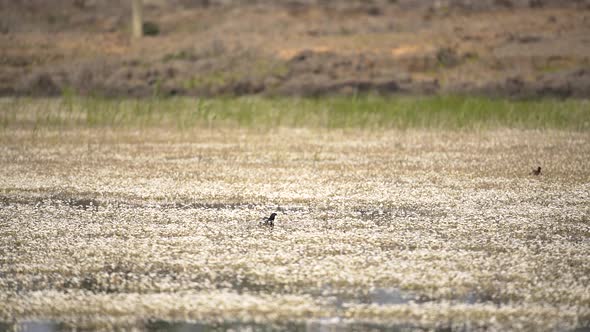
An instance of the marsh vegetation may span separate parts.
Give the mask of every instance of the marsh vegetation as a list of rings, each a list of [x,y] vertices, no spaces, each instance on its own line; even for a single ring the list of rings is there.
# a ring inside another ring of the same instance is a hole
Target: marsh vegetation
[[[290,97],[280,97],[268,98],[256,96],[217,98],[159,98],[133,99],[86,97],[79,97],[70,90],[64,90],[62,98],[45,99],[33,98],[0,98],[0,128],[44,129],[61,130],[88,128],[134,129],[165,128],[183,131],[201,128],[240,128],[252,131],[266,131],[279,127],[321,129],[397,129],[474,130],[508,128],[517,129],[552,129],[582,131],[590,131],[590,101],[583,99],[535,99],[527,100],[466,96],[407,96],[387,97],[375,95],[360,95],[352,97],[298,98]]]
[[[588,107],[585,101],[520,102],[436,97],[407,99],[315,100],[245,98],[213,100],[180,99],[143,101],[64,98],[53,100],[5,99],[0,102],[0,318],[5,329],[26,329],[39,324],[50,329],[90,328],[95,329],[137,328],[150,330],[186,328],[319,330],[324,328],[348,330],[385,329],[570,330],[590,324],[590,205]],[[278,212],[274,228],[258,226],[271,212]],[[541,176],[528,175],[533,167],[543,166]]]

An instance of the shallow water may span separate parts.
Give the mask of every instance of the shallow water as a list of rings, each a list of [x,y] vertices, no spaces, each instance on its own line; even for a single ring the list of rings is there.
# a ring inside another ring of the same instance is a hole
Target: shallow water
[[[315,332],[332,331],[336,332],[363,331],[371,331],[375,332],[382,331],[398,332],[405,331],[423,331],[427,329],[407,324],[401,325],[382,325],[367,323],[346,323],[338,318],[328,318],[301,323],[265,324],[238,322],[210,323],[186,322],[175,322],[158,320],[146,322],[135,326],[126,326],[125,328],[137,329],[152,332],[195,332],[218,331],[288,331]],[[26,321],[21,323],[0,325],[7,330],[27,332],[61,332],[70,331],[74,328],[61,323],[49,321]],[[450,331],[450,327],[440,327],[427,330],[437,332]]]
[[[100,150],[89,150],[84,140],[101,140],[94,132],[79,133],[78,140],[5,143],[0,159],[0,321],[12,322],[2,327],[35,330],[136,328],[265,330],[269,329],[320,330],[432,330],[436,329],[521,331],[569,330],[588,325],[590,318],[588,253],[590,249],[590,174],[587,167],[590,135],[582,133],[505,131],[484,133],[387,132],[371,135],[364,132],[314,132],[285,130],[278,134],[195,133],[177,138],[169,133],[153,133],[130,143],[116,133],[100,144]],[[541,161],[546,171],[541,178],[528,176],[529,166]],[[274,229],[258,225],[270,212],[279,212]],[[196,164],[174,157],[194,154],[209,156]]]
[[[468,326],[441,326],[433,328],[427,328],[409,324],[388,325],[384,324],[358,323],[347,323],[338,318],[328,318],[301,323],[269,324],[264,324],[237,322],[213,323],[183,322],[175,322],[158,320],[146,322],[135,326],[126,326],[127,329],[137,329],[152,332],[196,332],[219,331],[263,331],[267,332],[274,331],[307,332],[323,332],[327,331],[336,332],[351,332],[355,331],[388,332],[426,331],[439,332],[462,331],[470,330]],[[59,332],[72,331],[75,327],[64,325],[66,324],[49,321],[26,321],[14,324],[0,323],[0,330],[5,331],[40,332]],[[590,332],[590,327],[581,327],[569,330],[563,330],[566,332]]]

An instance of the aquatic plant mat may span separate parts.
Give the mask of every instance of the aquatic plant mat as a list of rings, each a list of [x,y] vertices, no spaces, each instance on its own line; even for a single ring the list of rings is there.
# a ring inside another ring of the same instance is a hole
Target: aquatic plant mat
[[[317,129],[270,128],[264,132],[232,128],[176,130],[83,128],[48,129],[4,128],[0,136],[0,329],[16,330],[39,329],[47,330],[136,328],[150,330],[212,329],[259,330],[409,330],[438,329],[516,331],[573,330],[590,324],[590,133],[584,132],[494,129],[486,131]],[[278,212],[273,229],[258,224],[270,212]],[[542,166],[541,176],[528,175],[532,167]]]

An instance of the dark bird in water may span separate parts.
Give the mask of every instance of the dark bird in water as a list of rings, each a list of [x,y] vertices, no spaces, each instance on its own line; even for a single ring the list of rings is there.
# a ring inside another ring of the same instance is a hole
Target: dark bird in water
[[[264,219],[264,225],[274,226],[274,221],[277,214],[276,213],[272,213],[269,217]]]
[[[533,169],[531,173],[529,174],[537,176],[541,174],[541,168],[540,165],[537,169]]]

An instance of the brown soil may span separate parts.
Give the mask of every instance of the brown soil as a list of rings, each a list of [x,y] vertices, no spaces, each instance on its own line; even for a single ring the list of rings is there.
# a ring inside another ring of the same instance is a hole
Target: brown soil
[[[249,1],[245,2],[194,0],[144,0],[146,20],[158,24],[161,34],[134,41],[129,38],[129,8],[114,0],[95,1],[91,0],[22,1],[0,0],[0,95],[57,95],[67,91],[85,94],[117,96],[184,95],[318,95],[372,92],[384,94],[406,93],[419,94],[456,93],[528,97],[541,96],[590,97],[590,0],[559,1],[544,0],[434,1],[401,0],[395,1]]]

